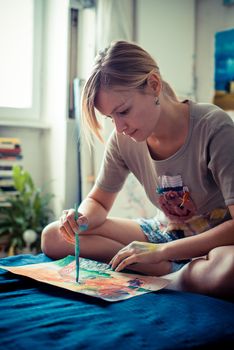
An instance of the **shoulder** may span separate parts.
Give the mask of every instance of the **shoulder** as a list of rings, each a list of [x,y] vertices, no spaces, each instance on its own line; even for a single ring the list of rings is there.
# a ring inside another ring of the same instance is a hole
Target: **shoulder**
[[[113,158],[124,158],[125,153],[126,151],[129,147],[127,140],[126,141],[127,137],[123,137],[125,136],[121,134],[118,134],[116,130],[114,129],[107,140],[105,149],[105,153],[106,157]]]
[[[106,151],[109,152],[118,152],[122,146],[124,142],[123,134],[122,137],[117,133],[115,129],[114,129],[109,136],[106,143]]]
[[[233,121],[229,115],[223,110],[217,106],[213,104],[205,103],[198,103],[191,101],[189,101],[190,107],[190,113],[191,117],[195,123],[200,128],[206,128],[206,129],[214,132],[225,126],[230,126],[228,127],[234,128],[234,124]]]

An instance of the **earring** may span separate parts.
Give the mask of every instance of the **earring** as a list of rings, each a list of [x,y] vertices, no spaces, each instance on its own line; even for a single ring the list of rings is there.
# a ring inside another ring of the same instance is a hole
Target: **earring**
[[[157,95],[156,97],[155,101],[155,105],[158,105],[156,106],[160,105],[159,97]]]

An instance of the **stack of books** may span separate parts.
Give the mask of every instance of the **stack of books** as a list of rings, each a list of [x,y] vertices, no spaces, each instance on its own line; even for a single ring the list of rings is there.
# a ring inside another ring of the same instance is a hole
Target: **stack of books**
[[[22,166],[22,158],[23,160],[22,152],[21,143],[20,139],[16,138],[10,138],[0,137],[0,206],[4,206],[7,205],[6,198],[12,195],[16,195],[16,190],[14,186],[13,176],[12,171],[14,165],[18,165]]]

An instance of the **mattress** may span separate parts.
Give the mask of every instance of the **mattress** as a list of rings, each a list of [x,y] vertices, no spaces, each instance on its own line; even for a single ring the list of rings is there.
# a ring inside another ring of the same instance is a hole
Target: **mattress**
[[[0,307],[1,311],[0,324],[0,343],[2,349],[75,349],[164,349],[172,350],[177,349],[213,349],[215,345],[225,350],[234,348],[234,303],[227,301],[207,296],[164,289],[113,303],[39,282],[29,278],[13,274],[0,268]],[[52,261],[42,253],[37,255],[19,255],[0,259],[0,265],[17,266]]]

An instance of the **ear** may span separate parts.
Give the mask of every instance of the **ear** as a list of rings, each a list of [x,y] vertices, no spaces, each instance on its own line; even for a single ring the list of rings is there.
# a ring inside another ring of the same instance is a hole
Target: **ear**
[[[162,86],[162,82],[160,77],[159,77],[157,73],[153,72],[148,76],[147,83],[148,86],[154,94],[154,95],[158,96],[160,94]]]

